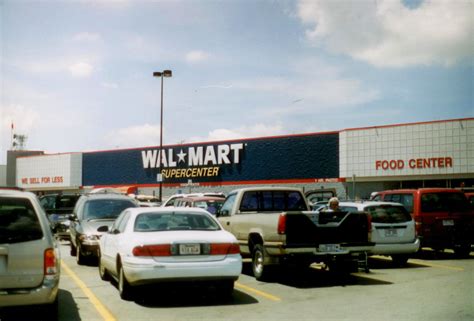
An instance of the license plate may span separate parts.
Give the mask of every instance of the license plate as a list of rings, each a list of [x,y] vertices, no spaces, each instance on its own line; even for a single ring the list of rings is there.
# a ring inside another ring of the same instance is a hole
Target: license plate
[[[320,253],[321,252],[336,252],[340,251],[340,245],[338,244],[320,244],[318,249]]]
[[[394,237],[398,236],[398,233],[396,229],[385,229],[385,236],[388,237]]]
[[[182,255],[196,255],[200,254],[200,245],[198,244],[180,244],[179,247],[179,254]]]
[[[454,220],[443,220],[443,226],[454,226]]]

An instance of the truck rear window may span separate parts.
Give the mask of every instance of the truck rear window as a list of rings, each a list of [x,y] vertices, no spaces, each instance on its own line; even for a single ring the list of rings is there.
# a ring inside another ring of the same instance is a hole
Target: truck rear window
[[[301,193],[294,191],[254,191],[250,192],[246,192],[243,197],[240,210],[242,212],[252,212],[259,211],[257,212],[291,211],[299,211],[308,210],[305,200]]]
[[[409,193],[411,194],[386,194],[383,199],[383,201],[399,203],[403,205],[408,212],[412,213],[413,211],[413,201],[414,199],[413,194]]]
[[[471,210],[470,205],[467,199],[463,193],[444,193],[440,192],[438,193],[426,193],[421,196],[421,208],[422,212],[463,212]]]
[[[411,216],[405,208],[401,206],[385,205],[379,205],[375,206],[371,206],[364,209],[371,215],[371,219],[373,223],[401,223],[411,221]]]
[[[17,243],[41,239],[43,236],[41,225],[34,209],[30,201],[24,198],[16,198],[0,197],[0,244],[4,243]]]

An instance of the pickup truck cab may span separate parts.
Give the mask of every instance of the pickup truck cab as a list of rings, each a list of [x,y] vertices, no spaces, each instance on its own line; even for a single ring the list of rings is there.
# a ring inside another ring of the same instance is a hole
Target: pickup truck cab
[[[419,189],[410,189],[390,190],[378,192],[378,196],[381,200],[385,201],[401,203],[410,213],[415,221],[417,234],[421,241],[421,247],[428,247],[436,250],[453,249],[456,254],[461,257],[468,256],[471,251],[471,247],[474,237],[474,210],[467,198],[462,191],[456,189],[444,188],[421,188]]]
[[[217,216],[224,228],[236,236],[243,256],[251,257],[253,274],[259,280],[269,279],[278,266],[287,263],[307,267],[312,263],[324,263],[332,269],[340,271],[353,271],[358,265],[360,257],[373,248],[374,244],[369,237],[371,227],[367,213],[332,212],[320,213],[310,211],[308,203],[301,189],[286,187],[253,187],[234,190],[228,195]]]

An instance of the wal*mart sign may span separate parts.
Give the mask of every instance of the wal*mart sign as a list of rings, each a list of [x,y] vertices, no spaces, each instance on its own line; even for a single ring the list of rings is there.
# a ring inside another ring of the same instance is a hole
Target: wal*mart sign
[[[179,166],[182,163],[188,166],[203,166],[229,164],[238,164],[240,161],[240,153],[243,149],[243,143],[236,144],[225,144],[214,146],[210,145],[206,146],[188,147],[187,150],[180,149],[178,154],[172,149],[163,150],[162,154],[159,149],[151,150],[141,151],[143,166],[144,169],[153,168],[171,168]]]
[[[324,134],[314,134],[250,139],[164,146],[161,153],[159,147],[148,147],[130,149],[83,153],[83,185],[144,184],[156,184],[158,174],[162,174],[163,184],[182,184],[190,179],[194,182],[201,184],[210,183],[262,181],[266,182],[272,180],[329,179],[339,177],[339,167],[338,160],[339,156],[338,133],[326,133]]]

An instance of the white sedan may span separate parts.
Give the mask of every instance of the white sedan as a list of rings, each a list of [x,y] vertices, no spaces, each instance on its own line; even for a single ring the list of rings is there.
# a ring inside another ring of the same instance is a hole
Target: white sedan
[[[154,207],[149,208],[130,208],[124,211],[117,219],[111,228],[101,226],[98,231],[107,232],[100,239],[99,273],[103,280],[108,280],[110,276],[117,280],[119,292],[122,299],[132,299],[134,286],[164,282],[201,281],[216,284],[222,295],[230,296],[234,288],[234,281],[238,279],[242,269],[242,259],[239,246],[235,237],[223,229],[219,222],[208,212],[197,208]]]

